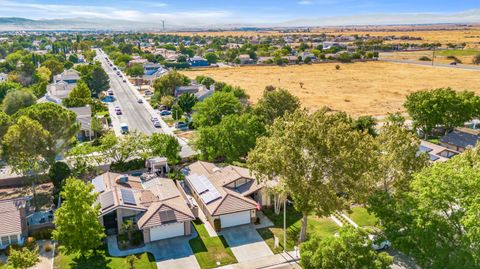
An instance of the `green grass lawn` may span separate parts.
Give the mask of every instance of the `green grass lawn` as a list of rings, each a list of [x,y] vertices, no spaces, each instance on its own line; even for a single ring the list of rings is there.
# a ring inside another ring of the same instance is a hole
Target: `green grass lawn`
[[[377,222],[377,218],[373,215],[367,212],[367,209],[363,207],[354,207],[351,209],[353,213],[348,213],[347,211],[346,215],[348,216],[356,223],[360,226],[362,227],[369,226],[374,226]]]
[[[473,56],[479,53],[480,53],[480,51],[478,50],[471,49],[468,49],[464,50],[443,50],[437,51],[438,53],[438,55],[445,56]]]
[[[59,252],[55,253],[57,254],[54,261],[54,269],[93,269],[91,268],[100,269],[117,269],[130,268],[126,261],[125,257],[112,257],[106,254],[106,251],[102,250],[98,252],[98,254],[88,258],[82,260],[79,254],[64,255],[63,253]],[[148,253],[144,253],[137,255],[138,260],[134,263],[135,269],[157,269],[156,263],[152,254]]]
[[[266,208],[262,210],[266,216],[274,223],[273,227],[259,229],[257,230],[264,240],[274,253],[279,253],[283,251],[283,212],[276,216],[271,209]],[[307,233],[307,237],[316,236],[323,237],[332,236],[341,228],[329,218],[320,218],[313,216],[309,216],[308,220]],[[301,213],[295,211],[293,207],[287,207],[287,218],[286,222],[287,230],[287,250],[293,250],[295,245],[298,244],[298,237],[301,225]],[[274,247],[274,235],[279,238],[279,248]]]
[[[230,248],[225,240],[223,236],[210,237],[204,226],[199,220],[194,221],[194,226],[199,236],[190,240],[189,243],[199,264],[202,269],[218,267],[220,265],[225,265],[230,264],[238,262],[237,261]],[[216,264],[218,260],[220,264]]]

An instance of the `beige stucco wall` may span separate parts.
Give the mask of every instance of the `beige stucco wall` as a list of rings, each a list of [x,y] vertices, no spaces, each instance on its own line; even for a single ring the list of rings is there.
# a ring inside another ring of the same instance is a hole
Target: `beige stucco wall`
[[[116,211],[117,215],[117,224],[118,232],[120,235],[123,231],[122,226],[123,221],[123,217],[127,217],[134,216],[140,213],[140,211],[133,210],[129,209],[118,208]]]

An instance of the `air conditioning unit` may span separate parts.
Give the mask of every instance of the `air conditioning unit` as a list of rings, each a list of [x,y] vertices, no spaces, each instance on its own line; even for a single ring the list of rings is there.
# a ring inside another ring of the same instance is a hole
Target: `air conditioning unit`
[[[128,182],[128,175],[122,175],[117,178],[117,183],[122,184],[124,184]]]

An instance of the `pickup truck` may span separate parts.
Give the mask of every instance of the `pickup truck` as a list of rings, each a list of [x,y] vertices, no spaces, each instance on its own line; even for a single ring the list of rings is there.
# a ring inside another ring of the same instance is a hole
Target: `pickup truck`
[[[128,125],[125,123],[121,123],[120,126],[120,130],[122,134],[127,134],[129,131]]]

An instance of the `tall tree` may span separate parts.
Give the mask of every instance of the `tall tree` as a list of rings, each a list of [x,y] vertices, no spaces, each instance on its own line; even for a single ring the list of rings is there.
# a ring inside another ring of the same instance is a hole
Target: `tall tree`
[[[172,71],[167,74],[159,78],[154,81],[153,86],[155,90],[154,94],[154,98],[159,101],[162,96],[170,95],[174,96],[175,88],[179,86],[184,86],[190,84],[190,79],[184,75],[179,73],[176,71]]]
[[[178,164],[180,162],[181,158],[179,154],[181,150],[181,147],[177,139],[173,136],[159,133],[155,133],[150,136],[148,143],[148,146],[154,156],[162,156],[167,158],[169,164],[174,165]]]
[[[259,138],[256,147],[248,154],[248,164],[250,168],[260,181],[281,180],[292,198],[295,209],[303,214],[299,239],[302,243],[306,238],[308,215],[329,216],[333,211],[347,208],[352,200],[359,202],[365,199],[372,185],[371,168],[374,161],[374,142],[371,136],[353,129],[351,119],[344,113],[338,113],[332,114],[322,110],[309,115],[305,111],[297,110],[296,112],[277,119],[268,129],[268,136]]]
[[[193,109],[195,112],[193,115],[193,121],[196,127],[202,127],[215,125],[219,123],[223,117],[232,114],[239,114],[243,111],[243,107],[239,100],[231,93],[219,92],[215,92],[209,97],[208,97],[203,101],[196,104]]]
[[[67,107],[81,107],[91,103],[91,92],[86,83],[82,80],[79,80],[75,88],[69,93],[67,97],[62,100],[63,104]]]
[[[145,135],[141,133],[132,132],[119,138],[113,132],[109,132],[101,138],[101,146],[100,150],[103,151],[104,155],[108,158],[114,162],[118,163],[122,163],[126,162],[129,158],[139,156],[146,157],[147,153],[146,143],[147,139]]]
[[[390,269],[394,259],[385,252],[378,253],[372,247],[372,242],[368,237],[368,233],[364,230],[360,228],[356,229],[351,226],[344,226],[339,232],[339,236],[320,238],[316,237],[309,240],[301,245],[301,256],[300,263],[303,269],[352,269],[356,268],[383,269]]]
[[[376,215],[382,222],[387,237],[397,249],[412,256],[420,267],[436,269],[445,268],[480,268],[480,247],[477,243],[480,239],[478,219],[480,215],[480,210],[478,200],[480,196],[480,151],[478,147],[474,149],[470,149],[450,160],[427,167],[415,174],[408,188],[389,195],[380,196],[371,203],[379,202],[383,205],[374,211]]]
[[[237,161],[246,156],[249,151],[255,147],[257,138],[265,134],[265,125],[256,116],[247,113],[240,115],[228,115],[222,118],[221,122],[217,125],[212,126],[202,127],[198,130],[198,135],[195,141],[195,146],[201,153],[201,157],[210,161],[219,160],[230,162]]]
[[[8,92],[3,101],[3,110],[6,114],[11,115],[23,108],[25,108],[30,106],[36,103],[36,97],[30,90],[26,90],[22,89],[23,90],[17,90]]]
[[[101,65],[97,63],[97,64],[94,65],[91,75],[87,81],[88,86],[91,91],[92,95],[98,97],[101,92],[108,90],[110,86],[108,74],[105,71],[101,66]]]
[[[11,126],[3,138],[3,155],[7,162],[15,172],[19,173],[31,179],[34,198],[34,202],[36,203],[35,185],[39,174],[48,168],[48,164],[52,162],[55,156],[54,151],[50,147],[52,144],[52,138],[48,131],[44,129],[40,123],[25,116],[21,116],[14,125]]]
[[[185,113],[190,114],[192,111],[192,109],[197,102],[198,102],[198,98],[192,93],[184,93],[178,98],[177,103],[182,109]]]
[[[279,117],[283,117],[287,113],[292,113],[296,110],[300,108],[300,103],[299,99],[288,91],[284,89],[276,89],[274,88],[269,90],[267,89],[264,90],[262,98],[258,102],[255,107],[255,114],[260,118],[267,124],[272,124],[275,119]]]
[[[5,81],[4,82],[0,82],[0,100],[1,102],[10,91],[19,90],[21,87],[21,85],[17,83],[13,82]]]
[[[43,66],[44,66],[50,70],[52,75],[53,76],[57,75],[63,72],[64,70],[64,64],[59,61],[55,59],[50,59],[45,61],[40,65]]]
[[[144,75],[144,69],[142,64],[138,64],[138,63],[126,68],[126,71],[127,75],[136,79],[136,81],[138,81],[138,77],[140,77]],[[138,84],[137,82],[136,84]]]
[[[354,128],[360,131],[365,132],[373,136],[377,135],[376,129],[375,128],[377,124],[377,122],[375,118],[371,116],[361,116],[354,120],[353,125]]]
[[[49,132],[52,138],[52,144],[50,148],[54,149],[57,154],[62,152],[69,144],[70,140],[74,138],[76,134],[79,130],[79,126],[76,121],[76,114],[72,111],[66,109],[59,105],[51,103],[39,103],[41,104],[36,104],[18,112],[18,114],[27,116],[32,119],[37,121],[42,124],[43,128]]]
[[[79,253],[83,257],[91,251],[99,248],[103,244],[101,240],[105,237],[104,228],[100,223],[98,219],[100,206],[99,204],[94,205],[97,195],[93,190],[93,185],[74,178],[68,178],[61,195],[64,200],[60,208],[55,211],[54,218],[55,229],[52,233],[52,238],[60,243],[64,247],[66,254]]]

